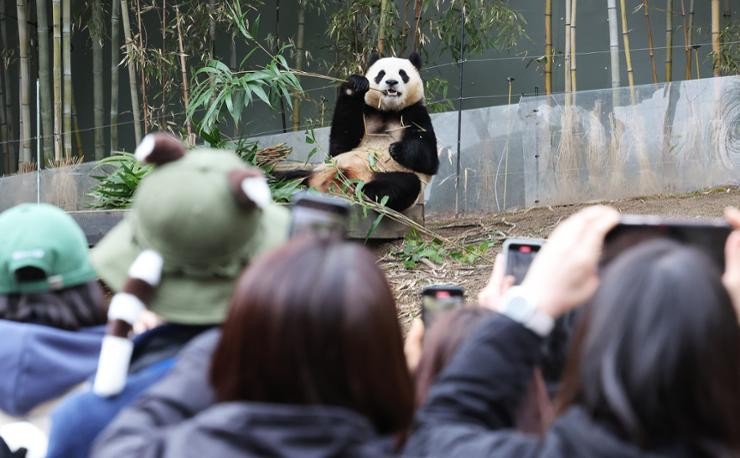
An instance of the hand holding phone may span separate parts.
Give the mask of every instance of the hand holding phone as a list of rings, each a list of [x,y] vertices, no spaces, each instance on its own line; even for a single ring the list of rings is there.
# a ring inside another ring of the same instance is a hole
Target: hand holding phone
[[[521,284],[533,261],[545,241],[541,239],[519,238],[510,238],[505,241],[503,246],[504,266],[504,275],[514,277],[514,285]]]
[[[464,287],[457,285],[451,285],[433,285],[425,287],[422,291],[422,319],[426,327],[429,327],[437,316],[446,311],[451,310],[464,305]]]

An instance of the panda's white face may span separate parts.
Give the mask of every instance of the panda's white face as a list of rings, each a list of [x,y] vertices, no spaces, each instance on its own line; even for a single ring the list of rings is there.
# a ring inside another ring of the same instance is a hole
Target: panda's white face
[[[365,103],[381,111],[399,111],[424,99],[424,91],[423,82],[417,69],[410,60],[401,58],[390,57],[379,59],[370,67],[365,75],[369,82],[371,89],[365,94]]]

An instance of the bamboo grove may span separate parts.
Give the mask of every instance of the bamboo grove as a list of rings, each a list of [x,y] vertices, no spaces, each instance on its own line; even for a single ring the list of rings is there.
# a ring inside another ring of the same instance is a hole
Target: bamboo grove
[[[0,0],[0,166],[3,174],[80,162],[81,158],[100,159],[123,148],[122,131],[133,131],[134,142],[151,130],[171,130],[196,143],[205,123],[212,127],[229,118],[233,135],[248,135],[240,116],[250,103],[265,103],[281,114],[283,131],[328,124],[330,102],[303,91],[299,83],[309,78],[322,78],[333,84],[350,74],[362,71],[366,57],[374,49],[389,55],[403,55],[419,49],[430,64],[453,63],[456,67],[493,49],[534,63],[547,94],[582,89],[577,63],[587,73],[590,69],[577,59],[590,40],[578,28],[590,3],[573,0],[516,1],[510,0],[341,0],[184,0]],[[701,77],[699,59],[712,59],[712,75],[738,73],[740,26],[732,14],[731,0],[605,0],[602,9],[608,43],[611,86],[635,85],[634,47],[646,47],[652,83]],[[453,109],[454,98],[448,96],[449,80],[431,74],[427,78],[428,103],[432,112]],[[534,33],[520,8],[525,3],[544,14],[544,30]],[[309,20],[320,22],[324,39],[319,50],[307,42]],[[710,30],[711,50],[698,48],[696,36],[701,29]],[[647,30],[647,41],[630,44],[631,34],[638,26]],[[653,28],[665,26],[665,46],[656,47]],[[674,68],[674,53],[683,52],[684,68]],[[256,78],[241,89],[219,83],[228,80],[229,84]],[[712,19],[708,24],[697,24],[697,9]],[[80,125],[80,112],[92,119],[91,125]],[[260,25],[270,15],[270,31]],[[90,65],[79,65],[83,53]],[[203,121],[210,109],[212,119]],[[533,36],[545,38],[535,43]]]

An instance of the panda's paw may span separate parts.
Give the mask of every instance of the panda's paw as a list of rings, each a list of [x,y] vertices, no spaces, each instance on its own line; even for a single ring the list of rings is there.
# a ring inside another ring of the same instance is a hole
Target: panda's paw
[[[389,147],[389,153],[394,160],[399,163],[403,165],[404,161],[404,145],[400,142],[393,142]]]
[[[350,76],[345,86],[345,93],[350,96],[356,94],[354,93],[362,94],[366,93],[369,89],[369,83],[368,79],[364,76],[355,74]]]

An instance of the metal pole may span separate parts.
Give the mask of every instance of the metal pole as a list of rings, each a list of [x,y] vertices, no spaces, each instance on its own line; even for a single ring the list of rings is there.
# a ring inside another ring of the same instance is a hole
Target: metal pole
[[[456,194],[455,208],[457,213],[459,213],[460,193],[461,150],[461,121],[463,98],[463,86],[464,56],[464,48],[465,32],[464,28],[466,15],[465,14],[465,7],[463,3],[461,7],[461,30],[460,53],[460,57],[458,62],[459,68],[459,88],[458,111],[457,142],[456,167],[456,178],[455,182]]]
[[[37,77],[36,86],[36,118],[37,162],[36,178],[37,190],[37,204],[40,203],[40,179],[41,157],[41,129],[40,118],[41,120],[40,111],[40,81]]]

